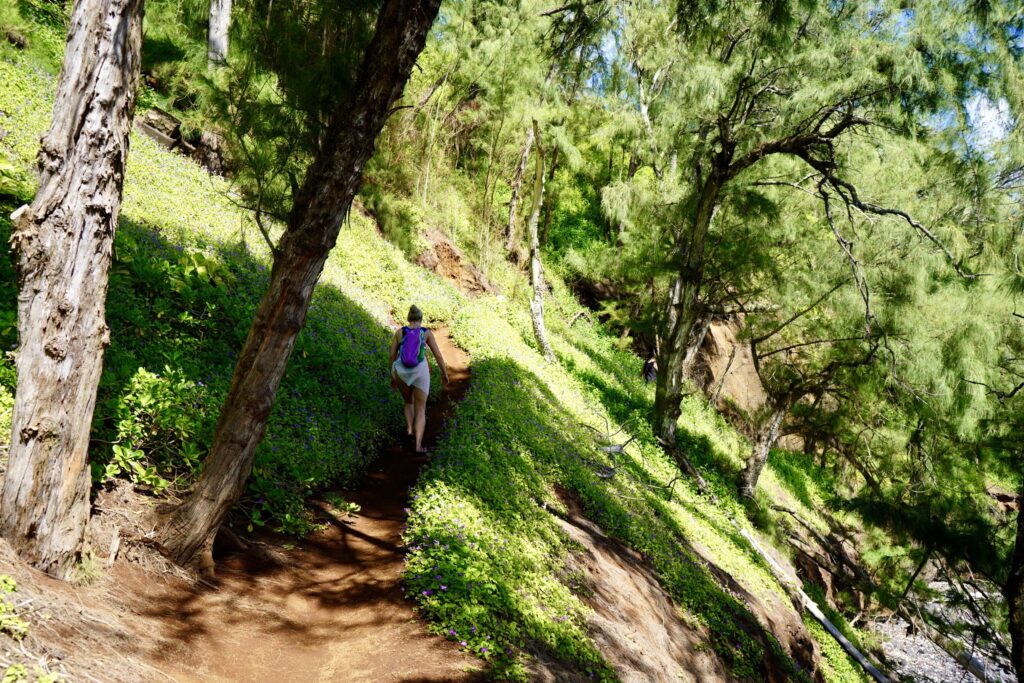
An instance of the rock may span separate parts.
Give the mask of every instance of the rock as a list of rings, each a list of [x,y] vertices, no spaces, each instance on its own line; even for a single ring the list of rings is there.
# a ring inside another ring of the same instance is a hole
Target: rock
[[[180,140],[180,120],[160,108],[154,107],[145,112],[142,117],[135,120],[135,127],[140,132],[168,149],[174,149]]]
[[[12,28],[5,29],[5,37],[8,43],[9,43],[16,48],[22,50],[27,48],[29,43],[28,38],[18,31]]]
[[[173,149],[176,144],[176,140],[166,135],[143,120],[137,120],[134,127],[141,133],[168,149]]]
[[[211,173],[216,175],[229,176],[231,171],[224,138],[218,134],[210,131],[202,131],[199,140],[195,143],[194,150],[191,156]]]
[[[483,293],[494,293],[495,289],[483,273],[465,257],[459,249],[439,230],[432,228],[426,232],[425,236],[430,248],[422,252],[417,258],[418,264],[451,281],[463,292],[472,295]]]
[[[754,366],[749,344],[740,342],[737,335],[744,322],[738,316],[720,320],[716,319],[712,322],[694,364],[692,375],[706,392],[715,392],[721,384],[719,398],[728,397],[740,410],[751,416],[767,402],[767,395]]]

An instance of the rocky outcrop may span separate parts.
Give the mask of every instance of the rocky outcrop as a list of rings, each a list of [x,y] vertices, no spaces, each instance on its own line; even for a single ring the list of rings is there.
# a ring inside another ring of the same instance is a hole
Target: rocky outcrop
[[[470,295],[476,295],[484,293],[495,293],[496,289],[479,269],[437,228],[429,228],[424,235],[429,246],[416,259],[417,264],[451,281],[463,292]]]
[[[713,320],[710,326],[693,365],[691,376],[717,404],[727,398],[738,408],[748,415],[753,414],[765,404],[768,398],[755,368],[749,344],[739,341],[738,336],[743,323],[739,316]]]

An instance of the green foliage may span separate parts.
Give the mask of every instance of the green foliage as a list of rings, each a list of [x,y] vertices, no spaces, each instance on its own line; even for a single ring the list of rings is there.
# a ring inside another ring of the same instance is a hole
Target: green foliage
[[[364,205],[388,240],[399,248],[409,261],[415,261],[428,245],[422,235],[424,224],[420,208],[410,200],[398,198],[375,185],[366,185],[361,194]]]
[[[34,680],[34,683],[58,683],[65,679],[57,673],[49,673],[37,666],[34,667],[35,679],[30,676],[27,666],[18,662],[7,667],[0,678],[0,683],[27,683]]]
[[[871,680],[859,665],[852,660],[849,656],[818,622],[807,617],[803,622],[819,645],[822,656],[822,670],[826,683],[870,683]]]
[[[6,39],[0,41],[0,60],[16,59],[21,55],[25,55],[51,73],[55,74],[59,70],[62,60],[65,38],[70,16],[70,5],[46,0],[1,0],[0,5],[0,33],[17,35],[25,41],[25,46],[17,48]]]
[[[13,595],[17,589],[16,581],[8,575],[0,575],[0,633],[5,634],[15,640],[21,640],[28,634],[29,628],[27,622],[18,614],[17,609],[13,601]]]
[[[460,308],[454,322],[456,339],[473,354],[473,385],[415,492],[406,539],[410,549],[405,583],[434,629],[493,664],[497,677],[522,678],[524,652],[540,647],[554,657],[600,677],[611,675],[587,636],[585,598],[565,571],[565,554],[574,551],[548,509],[565,509],[556,491],[568,490],[603,529],[645,555],[667,590],[690,617],[710,629],[712,648],[731,665],[736,676],[758,676],[767,656],[786,661],[773,637],[757,637],[756,621],[707,569],[709,559],[768,604],[785,605],[784,592],[725,516],[741,510],[728,485],[714,484],[726,503],[723,509],[709,509],[689,482],[674,481],[671,501],[667,496],[668,485],[678,471],[654,444],[645,419],[652,395],[638,377],[639,363],[634,355],[616,350],[612,339],[582,323],[571,328],[553,314],[549,326],[561,366],[546,365],[527,341],[533,338],[525,308],[485,298]],[[593,432],[580,426],[582,421],[605,430],[604,415],[628,430],[618,438],[638,437],[610,481],[595,475],[602,456],[594,450]],[[698,418],[682,427],[706,430],[703,441],[696,432],[691,438],[710,452],[733,449],[740,443],[724,423]],[[552,303],[555,310],[570,303],[556,298]]]
[[[356,516],[361,509],[360,505],[353,502],[347,501],[337,493],[332,492],[324,496],[327,502],[333,509],[335,513],[341,516]]]
[[[178,475],[187,477],[199,467],[202,453],[195,440],[198,436],[209,438],[209,416],[217,409],[205,406],[205,388],[185,377],[184,371],[164,366],[162,375],[154,374],[140,367],[114,402],[113,413],[117,443],[113,445],[111,459],[95,479],[106,480],[125,474],[135,482],[147,485],[156,493],[163,492]],[[99,463],[93,463],[97,471]]]
[[[225,181],[211,178],[190,161],[164,150],[144,137],[133,137],[107,300],[107,318],[111,333],[95,409],[90,459],[96,479],[125,476],[155,494],[169,486],[182,491],[195,479],[199,462],[208,449],[237,354],[267,283],[269,259],[249,215],[238,208]],[[388,387],[386,361],[392,321],[417,302],[433,324],[451,317],[461,299],[450,285],[408,263],[399,251],[381,240],[371,222],[356,210],[344,229],[315,294],[256,459],[248,491],[237,511],[245,523],[300,533],[311,528],[305,501],[313,490],[358,482],[381,441],[401,423],[401,398]],[[0,144],[1,158],[27,172],[48,116],[55,80],[26,62],[0,62],[0,111],[8,113],[2,124],[9,133]],[[0,317],[0,341],[9,349],[15,338],[16,283],[8,241],[11,213],[24,198],[0,200],[0,276]],[[12,393],[15,384],[11,359],[0,356],[0,386]]]

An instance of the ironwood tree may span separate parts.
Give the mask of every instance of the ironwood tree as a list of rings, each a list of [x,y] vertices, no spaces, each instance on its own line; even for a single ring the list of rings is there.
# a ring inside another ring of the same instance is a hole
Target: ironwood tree
[[[105,302],[113,243],[119,212],[140,61],[143,0],[80,0],[74,4],[50,128],[44,136],[38,158],[39,188],[33,203],[14,213],[12,242],[17,258],[19,292],[18,319],[17,385],[7,469],[0,498],[0,533],[33,565],[59,578],[69,578],[79,558],[89,516],[90,476],[88,458],[90,428],[109,332],[105,320]]]
[[[351,88],[345,92],[316,96],[327,119],[302,183],[295,189],[285,231],[277,245],[268,287],[241,352],[201,476],[186,499],[165,514],[159,523],[159,539],[168,554],[179,563],[212,568],[211,550],[213,538],[233,504],[243,495],[257,446],[263,436],[274,399],[297,336],[303,326],[312,293],[344,219],[361,184],[363,168],[374,150],[375,140],[403,90],[439,8],[440,0],[385,0],[377,15],[373,36],[366,48]]]

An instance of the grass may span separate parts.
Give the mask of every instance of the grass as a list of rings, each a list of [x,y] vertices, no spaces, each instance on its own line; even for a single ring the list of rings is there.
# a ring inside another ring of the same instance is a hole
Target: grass
[[[112,346],[107,351],[94,422],[95,445],[90,455],[98,484],[112,476],[126,476],[154,492],[188,487],[210,442],[220,404],[227,391],[234,362],[268,278],[269,257],[250,217],[235,206],[229,184],[145,138],[133,134],[107,304]],[[400,398],[388,388],[386,360],[393,319],[416,300],[433,322],[446,320],[459,305],[459,294],[448,284],[407,262],[399,250],[380,239],[373,224],[359,211],[352,212],[317,289],[257,456],[249,489],[239,508],[250,526],[263,525],[298,533],[310,528],[304,502],[312,492],[331,485],[355,485],[382,442],[400,425]],[[11,211],[30,197],[30,169],[39,137],[46,127],[56,78],[30,55],[16,54],[14,60],[0,60],[0,126],[9,132],[0,144],[3,159],[16,171],[18,184],[0,200],[0,276],[0,342],[10,349],[16,338],[16,291],[12,256],[7,249]],[[15,381],[10,357],[0,360],[0,412],[9,402]]]
[[[414,491],[409,515],[406,587],[430,626],[490,663],[496,678],[524,679],[530,653],[544,652],[599,680],[616,678],[586,630],[587,602],[566,572],[566,555],[574,551],[550,511],[564,508],[557,489],[569,490],[603,529],[643,554],[688,620],[706,626],[714,649],[739,677],[759,678],[771,658],[798,680],[801,675],[732,589],[722,587],[723,572],[769,609],[788,609],[784,592],[730,520],[746,520],[732,481],[745,441],[702,401],[686,400],[679,443],[706,475],[722,505],[711,506],[653,443],[646,420],[652,391],[637,378],[639,361],[596,326],[566,322],[579,307],[556,277],[548,307],[548,327],[560,364],[548,366],[534,348],[526,298],[529,290],[522,275],[501,261],[490,268],[504,295],[467,300],[449,284],[409,263],[402,250],[381,239],[373,222],[357,206],[344,227],[318,287],[257,458],[248,493],[238,508],[245,522],[300,533],[310,528],[304,500],[329,484],[356,484],[382,441],[399,428],[400,401],[386,383],[386,346],[394,319],[415,301],[433,323],[449,322],[457,341],[473,355],[473,385]],[[144,138],[133,136],[108,303],[112,340],[98,397],[91,457],[98,486],[111,477],[125,477],[154,492],[187,487],[206,451],[237,353],[267,278],[268,254],[250,218],[234,204],[230,185]],[[8,132],[0,147],[12,179],[0,204],[0,245],[11,226],[6,216],[31,193],[29,166],[48,119],[56,62],[41,39],[31,53],[0,54],[0,125]],[[594,447],[592,430],[610,425],[635,439],[611,480],[597,476],[598,467],[611,465]],[[0,257],[0,341],[13,344],[15,294],[11,254]],[[0,410],[14,387],[10,359],[0,360]],[[400,241],[409,254],[418,244],[402,222]],[[774,476],[795,490],[796,474],[782,470]],[[450,207],[470,206],[455,196],[447,200]],[[1,18],[10,17],[12,4],[4,2]],[[835,680],[859,680],[841,672]]]
[[[687,481],[676,482],[671,500],[665,491],[678,470],[653,443],[645,419],[652,396],[636,376],[639,366],[635,356],[615,350],[612,338],[589,326],[568,327],[560,316],[550,315],[552,341],[562,364],[546,365],[533,346],[526,311],[521,301],[486,298],[467,303],[453,320],[455,338],[474,356],[472,388],[415,492],[406,539],[411,549],[406,584],[435,629],[491,662],[500,677],[525,677],[524,654],[540,649],[600,679],[613,677],[586,635],[586,605],[559,576],[565,573],[565,554],[571,550],[549,510],[563,506],[555,492],[559,486],[578,495],[588,515],[606,531],[644,554],[666,588],[690,618],[708,627],[714,648],[740,676],[759,677],[768,656],[785,662],[795,679],[800,677],[772,637],[749,630],[756,621],[742,602],[721,586],[709,562],[734,577],[745,590],[778,609],[786,602],[783,590],[730,522],[725,511],[742,520],[742,507],[727,494],[724,480],[714,481],[724,507],[711,507]],[[629,427],[620,438],[638,437],[611,480],[597,476],[598,453],[587,425],[603,430],[607,421]],[[712,452],[740,442],[713,422],[686,434]],[[553,302],[554,311],[572,304],[564,300]]]

